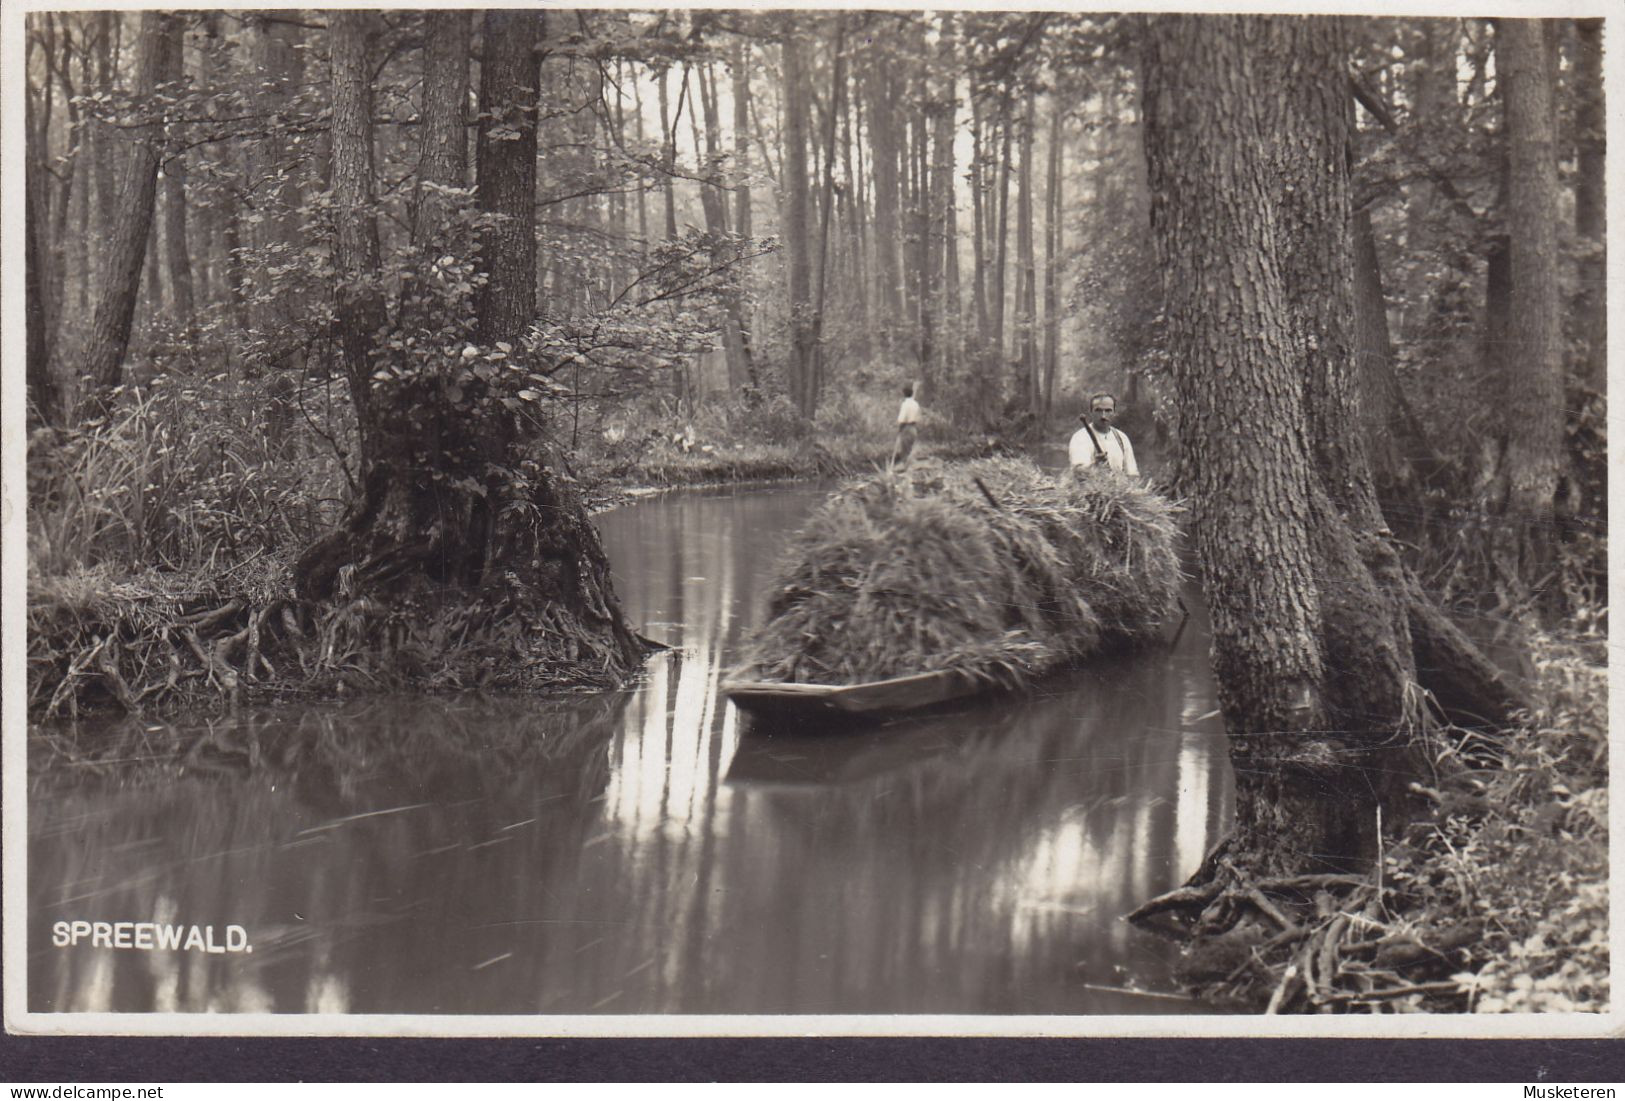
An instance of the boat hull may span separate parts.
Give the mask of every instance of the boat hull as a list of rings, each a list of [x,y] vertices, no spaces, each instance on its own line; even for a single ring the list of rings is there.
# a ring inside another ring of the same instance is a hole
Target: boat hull
[[[986,691],[987,685],[956,671],[938,671],[849,685],[803,684],[756,680],[741,676],[723,681],[722,692],[745,712],[789,718],[884,717],[929,707]]]

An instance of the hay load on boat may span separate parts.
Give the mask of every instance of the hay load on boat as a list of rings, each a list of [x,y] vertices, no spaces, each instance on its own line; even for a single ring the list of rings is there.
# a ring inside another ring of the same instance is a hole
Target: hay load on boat
[[[1103,470],[1079,479],[1050,475],[1024,459],[993,459],[961,464],[921,463],[903,475],[879,474],[849,483],[831,495],[790,543],[778,573],[766,617],[748,647],[744,666],[723,687],[740,706],[757,710],[902,711],[986,689],[1020,687],[1062,666],[1158,640],[1176,604],[1181,575],[1175,547],[1175,505],[1136,480]]]

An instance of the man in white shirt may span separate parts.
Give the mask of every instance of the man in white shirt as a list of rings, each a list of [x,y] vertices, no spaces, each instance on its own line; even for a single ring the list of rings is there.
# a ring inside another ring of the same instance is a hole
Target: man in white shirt
[[[912,382],[905,385],[903,389],[903,398],[897,418],[897,438],[892,458],[893,467],[906,469],[917,438],[921,407],[915,397],[916,387]]]
[[[1122,431],[1113,427],[1111,422],[1115,415],[1115,398],[1111,393],[1094,394],[1090,400],[1090,414],[1079,418],[1085,423],[1071,438],[1069,445],[1069,462],[1076,474],[1103,464],[1113,470],[1132,476],[1138,476],[1138,470],[1130,440]]]

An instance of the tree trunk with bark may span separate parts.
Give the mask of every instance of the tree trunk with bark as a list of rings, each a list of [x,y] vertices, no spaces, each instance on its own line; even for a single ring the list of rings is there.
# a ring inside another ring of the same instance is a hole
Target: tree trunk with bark
[[[25,184],[25,312],[24,321],[26,332],[25,361],[25,379],[28,413],[27,420],[30,428],[42,425],[55,426],[61,422],[61,398],[60,387],[52,370],[46,320],[43,264],[38,223],[43,217],[39,210],[40,183],[31,173]]]
[[[873,238],[873,254],[879,289],[878,299],[882,353],[889,354],[896,334],[896,322],[901,310],[900,286],[901,282],[898,255],[900,198],[894,81],[886,54],[882,53],[864,76],[869,94],[870,147],[872,152],[874,182],[875,230]]]
[[[1063,208],[1062,190],[1061,153],[1063,142],[1063,109],[1058,95],[1052,95],[1045,212],[1044,317],[1044,346],[1043,350],[1042,413],[1047,415],[1052,408],[1055,382],[1059,360],[1060,328],[1059,303],[1059,271],[1063,229],[1061,216]]]
[[[153,218],[163,130],[162,122],[145,122],[127,132],[117,210],[104,242],[104,276],[98,289],[82,362],[82,374],[88,378],[80,409],[81,419],[107,415],[113,390],[118,386],[131,330]],[[169,52],[179,47],[180,22],[176,17],[147,11],[141,15],[134,92],[136,102],[148,107],[163,73],[167,71]]]
[[[1036,417],[1042,412],[1042,385],[1038,347],[1037,288],[1034,231],[1034,185],[1036,178],[1034,163],[1036,112],[1036,90],[1029,88],[1024,109],[1019,157],[1019,193],[1017,206],[1018,276],[1016,352],[1027,410]]]
[[[922,371],[927,379],[947,380],[950,376],[950,354],[957,326],[956,305],[950,298],[953,242],[951,231],[955,178],[954,166],[955,110],[956,27],[951,12],[939,16],[937,71],[931,78],[932,93],[927,115],[932,144],[927,251],[924,297],[930,312],[922,318]]]
[[[1409,683],[1445,682],[1422,659],[1455,671],[1475,657],[1446,626],[1403,568],[1382,524],[1353,432],[1352,294],[1347,169],[1346,55],[1340,22],[1327,19],[1177,16],[1154,19],[1146,48],[1146,136],[1152,194],[1152,229],[1164,278],[1180,423],[1209,428],[1183,435],[1200,577],[1212,612],[1214,666],[1238,781],[1237,822],[1228,847],[1232,863],[1255,875],[1363,866],[1374,853],[1378,807],[1391,830],[1409,818],[1408,780],[1419,775]],[[1486,711],[1517,697],[1490,677],[1476,702]]]
[[[668,241],[677,237],[674,182],[675,164],[675,120],[672,116],[668,92],[669,65],[660,67],[658,79],[658,100],[662,132],[662,186],[665,216],[665,236]]]
[[[341,529],[308,548],[295,566],[297,588],[306,600],[365,597],[393,609],[392,629],[436,639],[455,629],[463,641],[442,659],[462,675],[514,686],[615,683],[635,669],[645,646],[624,620],[610,582],[608,561],[561,455],[551,445],[532,392],[508,383],[510,362],[527,370],[546,370],[524,347],[536,297],[535,198],[542,14],[502,8],[484,13],[476,198],[479,209],[494,220],[480,235],[478,265],[487,277],[475,296],[473,324],[449,362],[411,363],[401,340],[355,348],[374,390],[365,397],[370,442],[363,486]],[[371,193],[368,74],[371,12],[333,13],[335,204],[359,229],[340,238],[341,256],[359,287],[370,282],[359,268],[376,262],[376,236],[364,212]],[[422,161],[451,166],[462,131],[444,118],[423,127]],[[370,300],[354,294],[339,316],[343,326],[360,314],[383,323]],[[435,110],[448,114],[453,97],[447,94]]]
[[[467,106],[472,28],[468,11],[453,10],[425,12],[425,31],[421,153],[417,176],[417,199],[414,211],[414,241],[424,246],[433,242],[443,231],[449,214],[458,204],[445,190],[467,188]]]
[[[788,373],[791,399],[803,417],[810,421],[813,414],[815,397],[812,386],[813,350],[811,247],[809,218],[810,190],[807,161],[808,91],[804,60],[806,41],[794,22],[796,15],[785,16],[793,22],[783,38],[783,91],[785,120],[783,142],[784,233],[787,256],[791,346]]]
[[[825,120],[823,177],[821,190],[823,201],[820,214],[814,299],[812,313],[807,415],[810,419],[817,406],[824,382],[827,367],[824,355],[823,326],[829,280],[828,276],[830,232],[835,207],[834,168],[837,152],[836,146],[837,124],[845,81],[845,14],[837,14],[832,46],[831,87],[828,112]]]
[[[1508,168],[1505,213],[1509,291],[1507,359],[1503,361],[1504,435],[1500,470],[1494,492],[1508,522],[1499,526],[1496,553],[1501,579],[1515,597],[1522,597],[1549,565],[1549,528],[1563,455],[1564,400],[1562,310],[1559,284],[1557,231],[1560,215],[1551,70],[1548,64],[1547,23],[1539,20],[1505,19],[1497,22],[1497,65],[1503,81]]]
[[[720,267],[728,263],[731,250],[728,239],[730,231],[727,198],[720,179],[724,161],[718,100],[710,66],[699,69],[702,113],[690,113],[696,126],[704,118],[703,148],[707,164],[702,175],[709,177],[701,186],[702,209],[706,220],[707,232],[714,240],[710,252],[713,265]],[[722,296],[724,311],[721,334],[730,392],[738,393],[755,375],[746,334],[739,272],[733,271],[728,274]],[[702,148],[697,136],[696,149]]]
[[[1006,319],[1007,313],[1006,290],[1010,178],[1012,174],[1012,148],[1014,123],[1010,95],[1006,89],[997,120],[1000,132],[1000,151],[995,167],[997,193],[996,210],[992,217],[994,238],[990,251],[992,268],[989,291],[990,329],[988,353],[991,361],[988,365],[996,377],[1004,376]]]
[[[1604,91],[1601,36],[1603,21],[1595,19],[1576,20],[1576,60],[1574,78],[1577,100],[1575,112],[1576,145],[1575,204],[1575,228],[1582,254],[1578,265],[1579,301],[1579,330],[1584,343],[1583,382],[1593,392],[1602,393],[1606,387],[1607,359],[1606,262],[1605,218],[1606,182]]]

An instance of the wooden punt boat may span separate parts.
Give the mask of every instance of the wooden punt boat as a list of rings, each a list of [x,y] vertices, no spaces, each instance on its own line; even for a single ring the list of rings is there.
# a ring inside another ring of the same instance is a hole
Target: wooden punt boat
[[[722,681],[721,691],[744,711],[784,718],[885,717],[959,699],[989,689],[988,685],[956,671],[936,671],[846,685],[791,683],[753,679],[754,669],[741,669]]]

